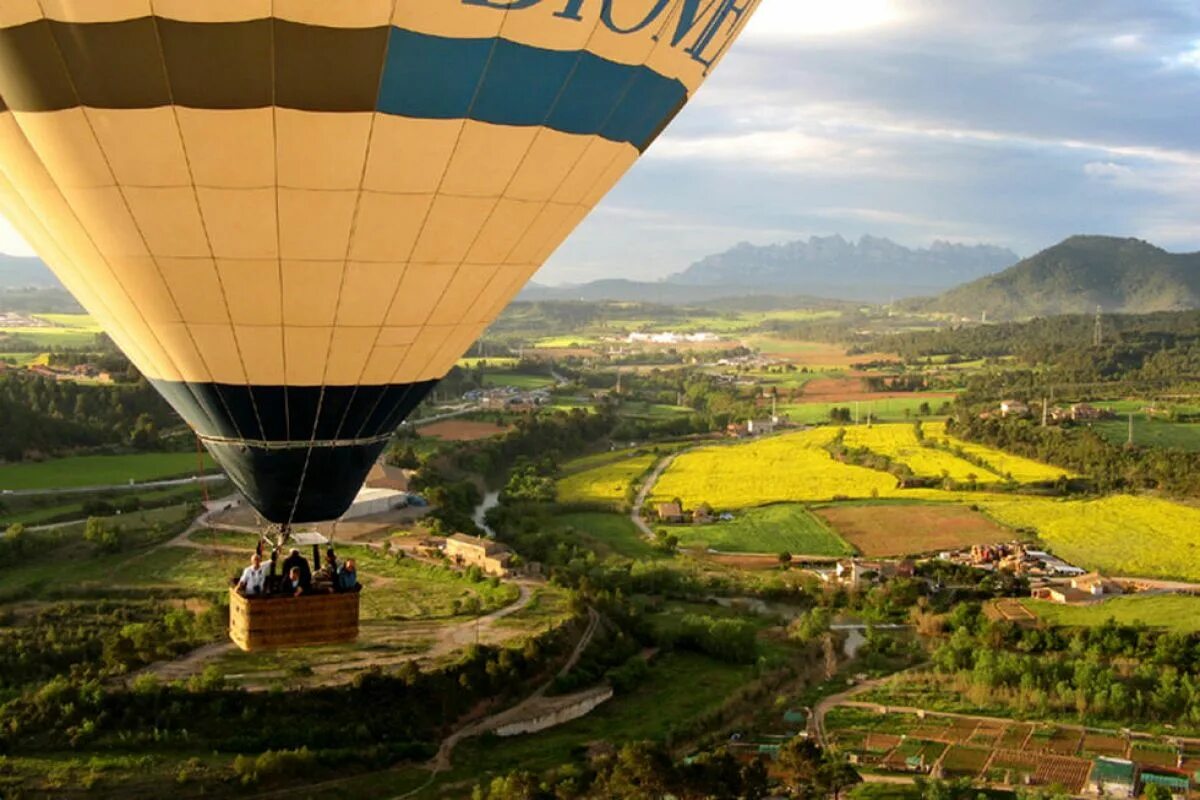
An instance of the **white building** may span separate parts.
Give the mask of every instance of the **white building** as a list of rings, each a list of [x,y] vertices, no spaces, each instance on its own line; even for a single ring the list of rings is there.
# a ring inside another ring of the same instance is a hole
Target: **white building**
[[[407,494],[393,489],[383,488],[370,488],[364,487],[358,494],[350,507],[342,516],[342,521],[380,514],[407,506]]]

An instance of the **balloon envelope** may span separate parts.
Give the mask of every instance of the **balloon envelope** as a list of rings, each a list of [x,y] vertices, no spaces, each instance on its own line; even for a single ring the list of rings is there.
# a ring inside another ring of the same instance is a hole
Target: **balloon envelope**
[[[8,0],[0,8],[0,207],[135,364],[183,416],[254,506],[270,521],[285,523],[334,519],[346,509],[393,431],[679,111],[744,26],[755,0]]]

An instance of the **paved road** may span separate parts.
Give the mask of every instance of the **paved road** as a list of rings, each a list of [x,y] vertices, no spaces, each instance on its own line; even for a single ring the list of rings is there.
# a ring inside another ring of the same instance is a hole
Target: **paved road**
[[[439,421],[453,418],[482,410],[482,405],[478,404],[469,404],[438,415],[416,419],[411,419],[401,422],[402,426],[406,426],[417,427]]]

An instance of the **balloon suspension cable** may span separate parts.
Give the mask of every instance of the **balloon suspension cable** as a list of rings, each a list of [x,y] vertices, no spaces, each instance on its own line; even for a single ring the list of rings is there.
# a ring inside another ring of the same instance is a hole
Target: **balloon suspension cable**
[[[199,435],[195,433],[195,437],[197,452],[197,460],[198,466],[197,479],[200,485],[203,502],[206,504],[210,502],[210,498],[206,481],[204,480],[205,476],[205,469],[202,445]]]

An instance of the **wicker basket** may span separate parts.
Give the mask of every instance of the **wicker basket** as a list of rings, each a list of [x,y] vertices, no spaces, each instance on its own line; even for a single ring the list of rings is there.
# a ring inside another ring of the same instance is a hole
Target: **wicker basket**
[[[356,641],[358,634],[359,610],[359,592],[305,595],[297,597],[246,598],[231,588],[230,593],[230,639],[243,650],[250,651],[307,645]]]

